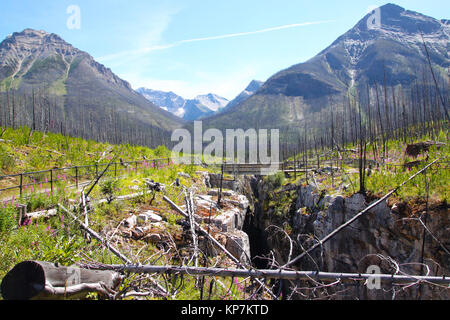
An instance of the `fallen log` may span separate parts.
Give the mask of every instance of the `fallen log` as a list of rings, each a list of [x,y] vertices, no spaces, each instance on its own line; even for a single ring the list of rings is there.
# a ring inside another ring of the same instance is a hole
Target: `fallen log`
[[[48,209],[50,210],[45,210],[37,212],[27,213],[24,216],[24,218],[27,218],[35,220],[41,218],[49,218],[57,215],[57,209]]]
[[[111,252],[121,259],[124,263],[129,264],[133,263],[132,262],[132,261],[122,254],[118,249],[111,245],[97,233],[93,230],[91,229],[87,226],[75,216],[75,215],[60,204],[58,204],[58,207],[65,212],[71,216],[80,226],[83,229],[91,236],[101,242],[103,246],[104,246]],[[166,290],[154,280],[150,279],[158,288],[162,292],[166,295],[168,294]]]
[[[334,281],[338,279],[350,281],[373,279],[377,278],[381,281],[400,283],[405,284],[405,283],[424,282],[431,284],[450,284],[450,277],[446,276],[420,276],[405,274],[373,274],[328,272],[314,271],[301,271],[270,269],[259,269],[248,270],[244,269],[210,268],[198,267],[176,266],[134,265],[103,265],[98,267],[88,267],[92,269],[105,270],[113,270],[123,272],[135,273],[158,274],[164,273],[171,274],[182,274],[194,276],[236,277],[247,278],[247,277],[256,278],[274,279],[297,280],[311,280]]]
[[[6,274],[1,283],[1,295],[6,300],[48,300],[71,299],[81,299],[91,292],[98,293],[107,298],[112,298],[114,293],[119,287],[123,279],[121,275],[114,271],[104,271],[87,269],[76,266],[66,267],[48,262],[32,261],[25,261],[18,264]]]
[[[19,212],[18,217],[18,227],[20,227],[24,225],[27,225],[31,223],[31,221],[36,220],[41,218],[45,218],[46,219],[57,215],[57,209],[51,209],[35,212],[27,213],[27,206],[23,204],[19,204],[21,205],[18,205]]]
[[[96,232],[87,226],[81,221],[75,215],[60,204],[58,204],[59,208],[60,208],[65,212],[71,216],[80,226],[81,228],[94,238],[101,242],[105,247],[118,257],[125,263],[130,264],[132,263],[132,261],[122,254],[121,254],[119,250],[112,246],[106,241]]]
[[[54,153],[60,156],[65,156],[65,154],[58,152],[54,150],[43,148],[39,146],[26,145],[26,147],[34,149],[42,149],[50,153]]]
[[[410,170],[421,165],[424,161],[412,161],[414,162],[410,162],[406,163],[403,165],[405,168]]]

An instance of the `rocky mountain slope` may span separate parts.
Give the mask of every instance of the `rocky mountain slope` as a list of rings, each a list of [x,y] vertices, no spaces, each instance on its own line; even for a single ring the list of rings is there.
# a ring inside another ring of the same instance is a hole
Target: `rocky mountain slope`
[[[365,90],[367,84],[373,86],[375,82],[389,86],[399,85],[407,87],[416,81],[420,81],[429,69],[426,54],[422,40],[422,36],[428,48],[433,66],[438,76],[448,77],[446,69],[450,66],[449,51],[449,42],[450,28],[448,20],[439,20],[390,4],[379,7],[381,27],[368,27],[368,21],[372,18],[372,14],[368,14],[351,29],[319,54],[306,62],[295,65],[274,75],[261,87],[257,93],[245,101],[240,103],[230,112],[215,116],[208,123],[209,127],[223,127],[232,125],[239,128],[258,127],[277,127],[288,126],[332,104],[330,101],[342,101],[342,96],[359,89]]]
[[[61,107],[74,113],[72,117],[73,121],[81,121],[81,114],[91,111],[96,123],[100,122],[109,117],[112,111],[118,116],[128,118],[130,123],[138,123],[144,126],[151,126],[167,130],[180,126],[181,122],[178,118],[154,105],[133,90],[129,83],[119,78],[109,69],[94,60],[89,54],[74,47],[55,34],[29,29],[15,33],[5,39],[0,45],[0,91],[16,90],[20,93],[26,93],[31,94],[32,90],[39,91],[51,101],[54,96],[63,101]]]

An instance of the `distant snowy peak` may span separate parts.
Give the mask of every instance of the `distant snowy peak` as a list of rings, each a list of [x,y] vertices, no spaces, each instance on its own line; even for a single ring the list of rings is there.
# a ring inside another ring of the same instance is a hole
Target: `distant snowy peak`
[[[186,100],[180,96],[172,92],[167,92],[149,89],[147,88],[138,88],[136,91],[147,99],[154,103],[156,105],[165,110],[170,112],[176,116],[185,120],[195,120],[212,115],[225,107],[229,102],[226,98],[213,94],[199,95],[194,99]]]
[[[155,90],[144,88],[140,88],[136,91],[143,96],[148,100],[152,102],[156,105],[163,109],[172,113],[180,117],[181,112],[178,110],[183,109],[185,104],[185,100],[181,97],[172,92],[167,92]]]
[[[206,95],[200,95],[198,96],[194,99],[202,105],[215,112],[216,112],[225,107],[229,102],[227,99],[214,94],[208,94]]]
[[[173,114],[180,118],[184,118],[186,112],[184,108],[185,107],[180,107],[180,108],[174,111]]]

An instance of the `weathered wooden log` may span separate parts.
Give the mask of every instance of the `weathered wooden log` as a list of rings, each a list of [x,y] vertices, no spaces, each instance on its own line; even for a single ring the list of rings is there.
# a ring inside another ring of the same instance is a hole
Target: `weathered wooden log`
[[[129,264],[133,263],[131,261],[117,249],[113,246],[111,245],[97,233],[93,230],[88,227],[81,221],[72,213],[63,206],[60,204],[58,204],[59,208],[71,216],[80,226],[83,229],[90,235],[94,238],[101,242],[103,246],[104,246],[110,251],[118,257],[125,263]],[[166,290],[154,280],[150,279],[150,281],[156,285],[160,291],[167,295],[168,294]]]
[[[127,257],[120,253],[120,251],[111,245],[106,241],[96,232],[87,226],[81,221],[75,215],[60,204],[58,204],[59,208],[60,208],[65,212],[71,216],[80,226],[85,231],[94,238],[101,242],[104,246],[123,261],[128,264],[129,264],[133,263]]]
[[[97,268],[103,270],[113,270],[132,273],[140,273],[155,274],[153,273],[183,274],[193,276],[237,277],[248,278],[246,277],[257,278],[274,279],[297,280],[311,280],[334,281],[337,279],[344,281],[352,281],[372,279],[379,279],[383,282],[393,282],[403,284],[418,282],[424,282],[430,284],[439,284],[446,285],[450,284],[450,277],[446,276],[420,276],[405,274],[373,274],[328,272],[316,271],[299,271],[275,269],[265,270],[259,269],[245,270],[247,269],[218,268],[212,267],[210,268],[198,267],[176,266],[134,265],[125,266],[119,265],[104,265]]]
[[[160,192],[165,190],[165,185],[154,181],[149,179],[145,179],[145,183],[149,189],[153,191]]]
[[[408,169],[410,170],[421,165],[424,161],[412,161],[414,162],[409,162],[404,164],[403,166]]]
[[[28,213],[27,210],[27,206],[22,204],[18,206],[19,211],[18,218],[18,227],[20,227],[24,225],[26,225],[31,222],[29,221],[36,220],[42,218],[46,218],[46,219],[57,215],[57,209],[52,209],[35,212]]]
[[[48,209],[50,210],[45,210],[37,212],[27,213],[24,216],[24,218],[32,219],[35,220],[41,218],[49,218],[57,215],[57,209]]]
[[[32,261],[25,261],[18,264],[6,274],[1,283],[1,295],[6,300],[35,300],[48,299],[52,300],[63,299],[80,299],[85,297],[90,292],[95,292],[110,298],[113,293],[117,290],[122,280],[122,278],[119,273],[112,271],[89,270],[75,266],[70,267],[62,266],[48,262]]]

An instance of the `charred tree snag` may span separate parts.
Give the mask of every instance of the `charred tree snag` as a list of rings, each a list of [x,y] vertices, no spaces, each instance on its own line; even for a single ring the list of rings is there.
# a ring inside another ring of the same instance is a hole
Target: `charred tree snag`
[[[75,266],[71,267],[61,266],[49,262],[29,261],[25,261],[16,265],[3,279],[1,286],[1,291],[2,297],[6,300],[39,300],[50,299],[54,300],[65,299],[83,299],[89,292],[94,292],[111,299],[123,280],[119,273],[111,271],[90,270],[81,268]]]

